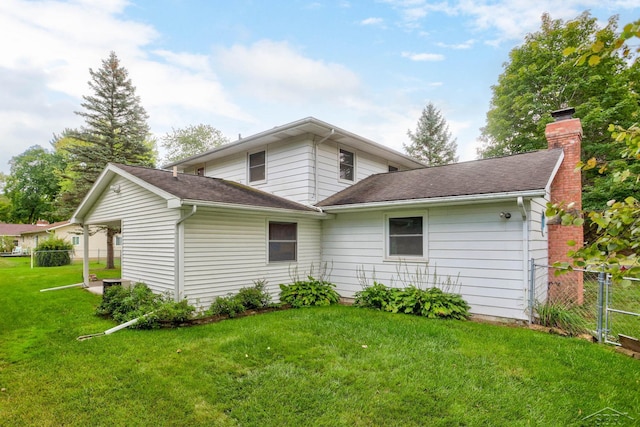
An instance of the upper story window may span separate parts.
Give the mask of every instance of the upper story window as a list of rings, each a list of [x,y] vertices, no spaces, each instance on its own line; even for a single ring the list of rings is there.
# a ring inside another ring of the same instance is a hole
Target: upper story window
[[[398,167],[397,167],[390,165],[388,167],[388,172],[396,172],[398,171]]]
[[[266,151],[261,151],[249,155],[249,182],[265,181],[266,177]]]
[[[409,217],[388,217],[388,255],[394,257],[422,257],[424,254],[424,216],[411,216]]]
[[[355,157],[354,153],[340,148],[339,152],[340,174],[340,179],[344,180],[353,181],[355,173]]]
[[[203,167],[201,167],[196,169],[196,175],[199,176],[204,176],[205,168]]]
[[[281,222],[269,222],[268,251],[269,251],[268,256],[269,262],[286,261],[296,261],[297,257],[297,223]]]

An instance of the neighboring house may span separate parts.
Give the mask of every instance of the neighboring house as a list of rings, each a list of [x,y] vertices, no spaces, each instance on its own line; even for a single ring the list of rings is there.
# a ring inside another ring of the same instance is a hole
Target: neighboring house
[[[63,221],[50,224],[40,224],[36,227],[23,232],[21,235],[22,240],[27,248],[35,248],[40,242],[53,236],[66,241],[73,245],[75,256],[81,256],[84,252],[84,247],[83,228],[68,221]],[[97,227],[91,227],[89,230],[89,248],[88,256],[93,259],[106,258],[107,248],[107,237],[106,232],[103,228]],[[121,245],[121,235],[114,236],[114,255],[117,259],[120,255]]]
[[[327,265],[339,293],[349,299],[361,288],[362,274],[388,285],[403,286],[402,279],[428,269],[442,278],[450,276],[461,284],[458,290],[470,304],[473,314],[514,319],[527,319],[529,265],[532,258],[546,264],[551,254],[567,252],[566,239],[553,237],[559,226],[545,224],[544,211],[547,200],[567,200],[580,192],[580,174],[573,169],[579,155],[582,130],[578,119],[562,117],[547,128],[550,150],[430,168],[402,154],[324,122],[311,118],[281,126],[169,165],[173,172],[114,164],[107,166],[74,214],[72,222],[82,224],[85,230],[94,225],[115,225],[123,228],[122,279],[145,282],[156,292],[171,292],[177,299],[187,297],[191,302],[206,306],[215,298],[251,285],[254,280],[266,279],[275,295],[279,285]],[[88,266],[85,261],[84,279],[88,281]]]
[[[0,239],[2,239],[3,243],[12,247],[4,247],[6,252],[12,252],[16,248],[20,248],[19,251],[25,251],[32,248],[30,245],[30,240],[22,235],[23,233],[34,230],[40,229],[41,225],[37,224],[20,224],[0,223]]]

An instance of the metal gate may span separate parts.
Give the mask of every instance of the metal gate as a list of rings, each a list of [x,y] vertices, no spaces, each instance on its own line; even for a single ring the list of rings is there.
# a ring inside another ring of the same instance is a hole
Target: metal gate
[[[608,276],[606,283],[604,318],[604,324],[602,330],[602,341],[611,344],[620,345],[620,335],[633,338],[640,339],[640,279],[634,278],[624,278],[620,281],[612,281]]]

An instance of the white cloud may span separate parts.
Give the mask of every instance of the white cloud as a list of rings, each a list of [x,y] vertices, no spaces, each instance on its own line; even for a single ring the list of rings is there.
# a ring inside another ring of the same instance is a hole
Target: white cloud
[[[364,26],[371,25],[379,25],[383,23],[385,21],[381,18],[372,17],[368,18],[367,18],[361,21],[360,22],[361,25],[366,25]]]
[[[236,79],[239,87],[245,93],[269,102],[310,103],[335,101],[337,95],[356,94],[360,89],[360,80],[356,74],[343,65],[308,58],[295,50],[286,42],[277,42],[269,40],[261,40],[249,46],[235,45],[230,48],[223,48],[218,51],[217,58],[221,66]]]
[[[476,41],[473,39],[471,39],[464,42],[456,44],[451,44],[443,43],[441,42],[435,44],[438,46],[444,48],[458,50],[463,50],[470,49],[474,45]]]
[[[403,58],[407,58],[413,61],[441,61],[445,59],[444,55],[440,54],[426,53],[422,53],[402,52],[401,55]]]

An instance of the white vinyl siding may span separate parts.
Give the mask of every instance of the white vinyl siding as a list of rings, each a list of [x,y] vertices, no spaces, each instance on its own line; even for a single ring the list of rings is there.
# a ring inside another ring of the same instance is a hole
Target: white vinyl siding
[[[338,146],[330,140],[318,145],[318,201],[324,200],[328,197],[373,174],[388,172],[388,160],[374,156],[367,153],[355,150],[345,146]],[[355,158],[355,181],[348,181],[339,179],[340,174],[339,167],[339,148],[354,152]]]
[[[145,189],[125,179],[116,177],[111,184],[120,185],[120,193],[115,193],[107,188],[84,220],[89,224],[105,224],[111,222],[121,222],[122,235],[127,239],[121,255],[122,278],[136,282],[143,282],[156,292],[173,292],[175,288],[174,276],[175,222],[179,216],[179,210],[167,209],[165,200]]]
[[[292,283],[292,275],[297,271],[301,278],[310,273],[312,266],[319,267],[321,223],[318,219],[283,217],[274,218],[258,214],[247,214],[236,211],[211,211],[203,208],[185,222],[185,245],[184,254],[185,276],[183,292],[190,301],[206,308],[216,296],[224,296],[230,293],[237,293],[241,288],[253,286],[254,281],[264,279],[268,282],[266,287],[275,298],[279,293],[279,284]],[[268,224],[269,220],[283,222],[297,222],[297,261],[268,263]]]
[[[361,287],[356,271],[364,271],[371,284],[374,272],[377,281],[390,286],[406,287],[419,270],[431,276],[435,271],[441,280],[449,276],[461,284],[459,291],[470,305],[472,313],[506,318],[525,319],[525,299],[526,285],[523,281],[522,221],[515,202],[508,204],[492,203],[453,207],[433,207],[428,210],[426,233],[428,244],[425,254],[427,261],[414,261],[408,257],[402,261],[385,260],[385,219],[389,213],[398,216],[398,211],[386,212],[338,213],[336,217],[323,223],[323,261],[333,264],[332,280],[336,283],[338,292],[345,297],[352,297]],[[504,220],[499,217],[501,211],[512,211],[512,219]],[[416,210],[407,210],[408,217]]]

